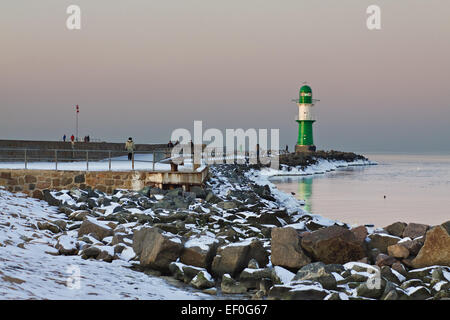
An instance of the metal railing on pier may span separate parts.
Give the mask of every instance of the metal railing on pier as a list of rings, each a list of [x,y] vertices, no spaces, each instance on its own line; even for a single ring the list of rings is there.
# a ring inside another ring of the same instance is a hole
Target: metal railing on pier
[[[170,157],[170,149],[132,152],[129,160],[127,151],[109,150],[93,150],[71,149],[42,149],[20,148],[0,148],[0,168],[21,169],[63,170],[96,170],[100,171],[109,170],[149,170],[154,171],[164,169],[159,162],[162,160]]]
[[[89,171],[121,171],[134,170],[157,171],[174,170],[170,165],[174,162],[184,167],[181,170],[195,170],[198,166],[193,166],[193,153],[185,151],[175,156],[171,154],[172,148],[167,148],[150,151],[136,151],[131,153],[131,159],[128,159],[128,151],[110,150],[57,149],[10,148],[0,148],[0,169],[29,169],[52,170]],[[212,149],[204,148],[201,154],[202,164],[227,163],[253,163],[258,162],[262,159],[271,160],[269,159],[289,152],[285,150],[270,150],[258,152],[238,151],[226,152],[222,149]]]

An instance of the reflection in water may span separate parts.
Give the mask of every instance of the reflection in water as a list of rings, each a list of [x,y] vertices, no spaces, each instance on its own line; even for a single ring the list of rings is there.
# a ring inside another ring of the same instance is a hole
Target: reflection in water
[[[314,179],[313,176],[285,176],[287,177],[280,176],[276,176],[272,178],[271,177],[271,181],[276,184],[278,188],[289,193],[295,194],[295,197],[300,200],[304,200],[305,204],[302,208],[311,213],[313,213],[313,203],[312,199],[313,189],[313,183]],[[296,187],[295,189],[292,187]]]
[[[298,182],[298,190],[297,199],[301,199],[305,200],[305,204],[304,208],[309,212],[313,212],[312,201],[311,203],[313,178],[311,177],[302,177]]]
[[[404,155],[373,155],[368,158],[380,164],[376,166],[354,167],[339,169],[330,173],[309,176],[287,177],[274,177],[270,180],[281,190],[290,193],[294,192],[297,199],[305,200],[305,210],[311,213],[352,224],[374,224],[378,227],[383,227],[396,221],[423,223],[434,225],[450,220],[450,156]]]

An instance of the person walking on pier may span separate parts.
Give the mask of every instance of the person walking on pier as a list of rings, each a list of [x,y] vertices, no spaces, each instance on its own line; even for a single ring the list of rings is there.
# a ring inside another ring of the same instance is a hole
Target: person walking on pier
[[[133,153],[135,149],[135,145],[131,137],[130,136],[125,145],[125,148],[128,152],[128,160],[132,160]]]

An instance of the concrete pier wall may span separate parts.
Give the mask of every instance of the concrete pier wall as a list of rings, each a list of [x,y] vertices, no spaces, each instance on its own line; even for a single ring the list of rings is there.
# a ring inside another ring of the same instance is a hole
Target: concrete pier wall
[[[35,198],[42,199],[44,190],[67,190],[75,187],[83,189],[90,187],[110,194],[116,189],[125,189],[137,191],[147,186],[156,186],[161,188],[182,187],[187,190],[194,185],[202,185],[206,178],[209,170],[206,166],[203,170],[194,172],[157,172],[135,171],[120,172],[112,171],[100,171],[96,172],[86,171],[67,171],[45,170],[28,170],[0,169],[0,186],[4,186],[6,190],[13,192],[21,192]]]

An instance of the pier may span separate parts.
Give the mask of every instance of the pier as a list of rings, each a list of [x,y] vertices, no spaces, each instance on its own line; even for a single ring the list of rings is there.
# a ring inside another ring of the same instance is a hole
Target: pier
[[[21,192],[33,197],[42,199],[44,190],[65,190],[73,188],[93,188],[110,194],[116,189],[125,189],[137,191],[147,186],[152,186],[166,189],[181,187],[185,190],[189,190],[191,186],[202,186],[208,174],[208,166],[195,166],[188,158],[182,165],[174,166],[170,160],[171,150],[164,144],[137,144],[131,161],[127,159],[127,152],[124,148],[124,143],[118,143],[78,142],[73,149],[70,142],[23,141],[9,140],[0,140],[0,186],[4,186],[6,190],[13,192]]]

